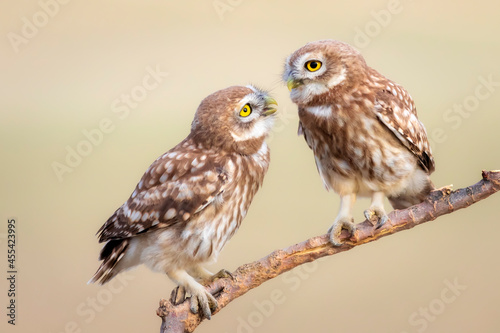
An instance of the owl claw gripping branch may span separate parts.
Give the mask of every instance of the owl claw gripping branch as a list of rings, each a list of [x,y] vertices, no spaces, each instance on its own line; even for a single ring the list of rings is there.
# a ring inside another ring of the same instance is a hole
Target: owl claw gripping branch
[[[310,42],[287,58],[283,79],[289,88],[291,100],[299,106],[299,133],[303,134],[308,145],[313,151],[317,168],[327,190],[331,189],[340,195],[340,210],[329,231],[331,243],[337,246],[342,245],[339,237],[343,228],[354,234],[355,228],[352,220],[352,209],[357,196],[369,196],[372,201],[369,209],[365,211],[365,217],[372,222],[376,219],[375,229],[382,226],[389,220],[383,206],[386,196],[395,209],[403,209],[423,201],[433,188],[429,175],[434,171],[435,165],[424,125],[418,120],[415,105],[411,97],[403,87],[385,77],[367,65],[360,53],[346,43],[333,40]]]
[[[191,133],[179,144],[158,158],[148,169],[130,197],[107,221],[98,232],[100,242],[105,242],[99,258],[102,263],[90,282],[106,283],[120,272],[143,263],[154,271],[165,273],[179,286],[172,292],[171,299],[173,303],[183,302],[190,293],[190,308],[193,313],[201,312],[208,320],[217,306],[217,300],[203,286],[218,278],[232,277],[230,273],[224,270],[214,275],[202,267],[202,264],[215,260],[225,244],[237,230],[246,214],[253,198],[262,183],[269,164],[270,152],[265,140],[272,128],[278,103],[266,93],[252,86],[234,86],[219,91],[205,98],[199,106],[191,127]]]

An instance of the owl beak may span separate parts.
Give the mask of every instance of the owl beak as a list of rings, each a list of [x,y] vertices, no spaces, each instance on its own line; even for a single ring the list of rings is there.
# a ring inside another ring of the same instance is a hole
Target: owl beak
[[[277,108],[278,104],[276,100],[273,98],[268,96],[265,98],[266,106],[265,111],[261,115],[268,116],[277,112]]]
[[[293,91],[291,90],[294,89],[298,87],[303,83],[297,80],[292,79],[294,78],[289,78],[287,81],[287,86],[289,90],[289,91]]]

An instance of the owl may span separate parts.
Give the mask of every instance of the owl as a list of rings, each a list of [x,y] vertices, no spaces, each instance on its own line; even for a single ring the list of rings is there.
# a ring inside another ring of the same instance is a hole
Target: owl
[[[252,86],[234,86],[216,92],[205,98],[198,107],[188,137],[154,161],[144,174],[130,197],[107,221],[98,231],[99,242],[104,242],[99,259],[103,261],[90,282],[106,283],[119,273],[140,264],[144,264],[154,271],[164,273],[177,284],[182,292],[173,296],[179,301],[184,301],[187,292],[190,296],[190,308],[193,313],[200,311],[208,320],[217,305],[216,299],[203,286],[224,274],[211,274],[202,264],[215,261],[225,244],[236,232],[247,212],[254,196],[261,186],[270,161],[270,151],[265,141],[272,128],[277,105],[276,101],[265,92]]]
[[[299,123],[299,135],[303,135],[314,156],[318,171],[327,190],[332,190],[340,195],[340,209],[329,231],[331,244],[338,246],[342,244],[339,238],[343,228],[354,234],[352,210],[357,196],[371,197],[371,204],[364,214],[367,219],[375,223],[378,229],[388,220],[384,207],[384,197],[388,198],[394,209],[403,209],[423,201],[434,187],[429,176],[436,168],[424,126],[418,119],[415,104],[406,90],[367,65],[361,54],[348,44],[333,40],[323,40],[309,43],[297,50],[287,58],[283,78],[289,88],[291,100],[298,105]]]

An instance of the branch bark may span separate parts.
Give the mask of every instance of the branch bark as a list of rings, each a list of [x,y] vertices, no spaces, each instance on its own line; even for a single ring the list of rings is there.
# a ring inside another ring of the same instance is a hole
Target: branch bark
[[[434,220],[438,217],[469,206],[483,199],[500,190],[500,170],[495,171],[483,171],[482,175],[483,179],[474,185],[454,191],[447,187],[433,191],[424,202],[404,210],[396,210],[389,214],[390,221],[376,231],[371,221],[365,221],[357,225],[357,229],[354,235],[348,240],[349,234],[344,230],[341,237],[346,243],[340,247],[334,247],[330,244],[328,235],[317,236],[284,249],[278,250],[259,260],[251,263],[242,265],[233,274],[233,279],[228,278],[217,280],[207,287],[216,297],[218,302],[218,307],[214,314],[218,312],[232,301],[265,282],[300,265],[320,258],[349,250],[356,246],[377,240],[383,237],[400,231],[409,229],[426,222]],[[193,332],[203,319],[200,315],[191,314],[188,301],[176,306],[172,305],[169,300],[162,299],[156,314],[162,318],[161,333],[170,333]]]

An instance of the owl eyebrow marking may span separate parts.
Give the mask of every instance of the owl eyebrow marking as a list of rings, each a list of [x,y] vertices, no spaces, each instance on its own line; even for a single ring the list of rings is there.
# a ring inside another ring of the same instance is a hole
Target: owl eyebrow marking
[[[302,67],[306,61],[307,60],[313,55],[309,52],[308,52],[299,57],[293,62],[293,66],[296,67]]]
[[[250,93],[243,97],[238,104],[238,106],[235,111],[235,112],[239,112],[241,108],[245,105],[249,103],[253,106],[259,104],[260,97],[259,96],[259,91],[255,91],[257,92]]]

